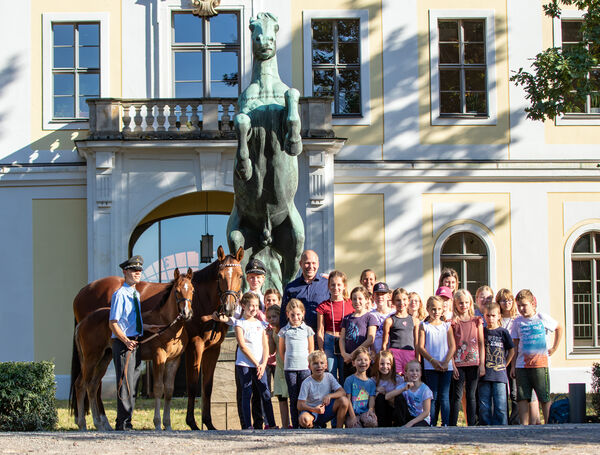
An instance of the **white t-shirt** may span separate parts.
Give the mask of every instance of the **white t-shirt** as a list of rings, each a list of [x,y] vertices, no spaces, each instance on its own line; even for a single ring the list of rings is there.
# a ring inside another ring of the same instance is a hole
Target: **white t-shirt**
[[[451,323],[448,321],[437,325],[433,325],[428,322],[424,322],[420,325],[423,327],[425,334],[425,349],[433,358],[441,362],[445,359],[449,350],[448,341],[448,331]],[[424,359],[424,369],[429,370],[434,370],[433,365],[428,360]],[[451,360],[448,365],[448,371],[453,371],[453,364]]]
[[[312,375],[305,379],[301,385],[300,392],[298,396],[298,400],[304,400],[308,406],[313,407],[319,406],[322,402],[324,397],[328,394],[332,393],[341,388],[341,386],[330,372],[325,372],[321,381],[316,381],[312,376]]]
[[[242,329],[246,346],[252,353],[255,359],[259,362],[261,362],[263,354],[263,346],[262,342],[265,331],[269,324],[255,319],[253,320],[239,319],[235,321],[235,327],[241,327]],[[236,365],[251,367],[256,367],[252,361],[245,355],[238,346],[236,356]]]

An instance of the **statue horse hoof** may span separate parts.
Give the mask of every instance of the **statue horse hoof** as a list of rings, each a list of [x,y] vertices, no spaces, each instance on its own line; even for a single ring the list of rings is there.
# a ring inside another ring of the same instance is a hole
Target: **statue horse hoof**
[[[290,135],[287,135],[285,139],[284,145],[284,149],[287,154],[291,156],[298,156],[302,151],[302,143],[300,135],[297,138],[293,139],[290,138]]]
[[[243,159],[238,162],[236,169],[236,171],[240,179],[247,181],[252,177],[252,168],[250,160],[246,159]]]

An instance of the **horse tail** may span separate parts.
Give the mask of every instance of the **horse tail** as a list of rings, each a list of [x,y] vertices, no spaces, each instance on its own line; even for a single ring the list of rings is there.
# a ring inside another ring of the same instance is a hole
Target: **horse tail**
[[[78,416],[76,394],[75,389],[75,383],[76,379],[81,372],[81,366],[77,348],[75,340],[75,331],[74,329],[73,334],[72,358],[71,365],[70,380],[69,403],[69,408],[70,414],[75,416],[77,418]],[[76,321],[74,321],[74,325],[76,328]]]
[[[77,323],[75,319],[74,324],[72,355],[69,398],[69,408],[70,414],[74,416],[77,420],[78,416],[77,395],[75,389],[75,383],[81,372],[81,364],[79,350],[76,341],[77,332],[76,331]],[[85,413],[89,412],[89,401],[86,392],[84,400]]]

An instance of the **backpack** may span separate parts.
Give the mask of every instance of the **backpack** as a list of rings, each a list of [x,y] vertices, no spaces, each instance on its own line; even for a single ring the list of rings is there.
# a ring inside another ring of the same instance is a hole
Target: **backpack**
[[[561,396],[556,397],[551,406],[549,414],[548,423],[553,424],[561,424],[569,422],[569,398],[564,395],[559,395]]]

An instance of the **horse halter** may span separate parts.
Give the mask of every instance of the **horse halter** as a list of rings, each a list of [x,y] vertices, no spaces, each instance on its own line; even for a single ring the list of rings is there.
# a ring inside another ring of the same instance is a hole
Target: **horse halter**
[[[217,309],[218,314],[225,314],[224,307],[226,306],[227,298],[230,296],[234,298],[236,304],[238,303],[241,297],[241,291],[234,291],[230,289],[227,289],[223,291],[220,287],[220,280],[218,280],[217,290],[219,298],[219,305]],[[226,264],[220,264],[219,269],[230,267],[238,267],[241,269],[241,263],[228,263]]]

